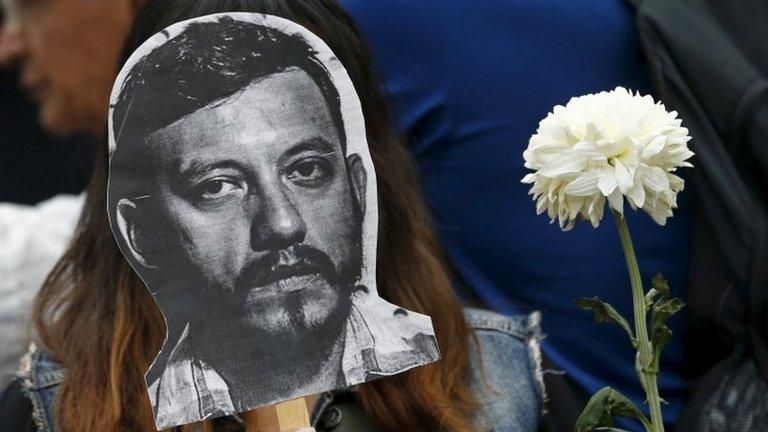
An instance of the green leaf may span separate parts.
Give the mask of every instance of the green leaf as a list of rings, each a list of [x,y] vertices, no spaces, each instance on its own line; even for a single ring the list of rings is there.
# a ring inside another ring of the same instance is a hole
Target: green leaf
[[[683,308],[685,304],[680,298],[674,298],[662,297],[653,305],[651,319],[651,324],[652,332],[655,332],[655,329],[660,326],[664,326],[669,318]]]
[[[671,293],[667,282],[660,273],[652,281],[653,287],[646,297],[646,301],[653,291],[658,292],[658,297],[653,304],[651,311],[651,337],[653,357],[648,368],[650,372],[658,373],[660,356],[664,348],[672,338],[673,333],[666,324],[669,318],[681,310],[686,305],[680,298],[670,298]]]
[[[670,295],[670,289],[667,281],[660,272],[652,280],[652,288],[658,292],[660,296],[665,297]]]
[[[644,301],[646,309],[648,309],[653,305],[654,301],[658,298],[669,297],[670,291],[667,281],[659,272],[652,280],[652,287],[644,297]]]
[[[644,299],[644,303],[646,311],[651,307],[659,293],[658,291],[652,288],[648,292],[645,296]]]
[[[659,370],[659,364],[661,352],[673,336],[673,333],[665,324],[654,331],[652,339],[653,353],[652,362],[649,369],[654,373],[658,374]]]
[[[625,332],[634,346],[636,346],[636,340],[628,322],[624,317],[609,304],[602,301],[596,297],[591,298],[579,298],[575,300],[576,305],[585,310],[591,310],[595,312],[595,322],[602,323],[613,323],[619,325]]]
[[[620,417],[633,418],[641,422],[647,431],[652,432],[653,428],[651,424],[642,412],[627,398],[615,390],[609,387],[605,387],[598,391],[589,401],[576,422],[575,429],[576,432],[590,432],[604,430],[617,430],[612,427],[614,417]]]

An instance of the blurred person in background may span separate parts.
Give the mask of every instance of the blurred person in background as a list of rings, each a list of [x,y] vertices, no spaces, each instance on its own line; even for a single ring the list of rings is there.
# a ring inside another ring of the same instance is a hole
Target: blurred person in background
[[[378,61],[401,131],[408,136],[427,200],[458,284],[465,286],[466,298],[511,315],[531,308],[543,311],[544,349],[553,369],[565,371],[565,383],[560,375],[549,374],[550,412],[544,419],[554,431],[570,431],[589,394],[611,384],[643,408],[644,393],[637,380],[632,346],[618,327],[594,325],[593,315],[578,308],[573,302],[576,297],[597,296],[616,307],[624,316],[631,317],[632,307],[628,275],[612,218],[606,218],[598,231],[582,223],[566,234],[536,213],[526,185],[519,182],[527,172],[522,155],[539,121],[556,105],[566,103],[571,97],[612,89],[619,85],[647,94],[652,92],[649,70],[641,51],[632,9],[624,0],[572,1],[489,0],[480,2],[456,0],[390,0],[383,2],[340,0],[359,24]],[[691,244],[692,192],[687,189],[679,198],[679,208],[664,228],[645,215],[628,212],[628,220],[646,282],[658,271],[668,278],[674,295],[686,298]],[[661,395],[669,404],[664,407],[665,419],[673,425],[683,407],[688,381],[683,350],[683,317],[674,317],[671,322],[675,337],[662,356]],[[639,426],[626,422],[621,427],[637,431]]]
[[[87,163],[90,140],[81,134],[64,138],[51,136],[38,125],[36,109],[19,85],[19,76],[17,68],[12,64],[0,62],[0,130],[2,134],[0,149],[0,202],[29,205],[36,204],[60,193],[77,194],[82,190],[86,181],[85,171],[90,168]],[[7,58],[8,47],[15,43],[13,39],[17,32],[7,21],[0,6],[0,59]],[[1,4],[11,0],[0,0]]]
[[[8,18],[3,28],[3,46],[0,61],[6,65],[16,64],[20,71],[20,84],[37,105],[40,123],[47,132],[59,136],[82,132],[99,135],[103,132],[109,100],[109,94],[116,72],[115,67],[120,49],[136,10],[143,1],[133,0],[95,1],[90,0],[2,0],[8,11]]]
[[[372,60],[351,18],[333,0],[158,0],[149,2],[138,16],[123,53],[123,60],[149,37],[173,23],[201,15],[230,11],[260,12],[282,17],[304,25],[324,40],[346,68],[361,100],[373,162],[377,173],[380,218],[377,269],[377,283],[381,297],[410,310],[431,315],[443,357],[439,362],[342,391],[326,393],[319,399],[313,417],[318,432],[334,430],[471,432],[476,430],[535,431],[542,395],[538,375],[538,315],[510,317],[479,310],[463,310],[455,295],[413,171],[411,157],[395,132],[371,67]],[[13,431],[121,431],[154,430],[144,374],[165,338],[165,324],[151,295],[120,252],[109,227],[106,206],[107,172],[106,148],[97,152],[94,175],[88,188],[84,210],[75,239],[38,294],[35,305],[35,321],[41,344],[40,349],[32,348],[20,379],[13,381],[0,402],[0,424],[11,425]],[[230,431],[260,430],[263,410],[206,422],[202,430]],[[199,430],[195,424],[182,430]]]
[[[0,293],[0,388],[4,387],[18,368],[18,361],[28,343],[27,320],[32,299],[47,275],[61,255],[70,239],[84,199],[77,195],[85,185],[84,167],[92,150],[92,142],[100,140],[105,127],[109,94],[114,78],[119,51],[136,10],[143,2],[138,0],[0,0],[2,23],[0,30],[0,66],[3,70],[0,85],[0,129],[3,133],[0,154]],[[17,77],[21,88],[36,104],[40,127],[35,124],[32,110],[23,99],[15,82]],[[45,133],[58,137],[51,140]]]

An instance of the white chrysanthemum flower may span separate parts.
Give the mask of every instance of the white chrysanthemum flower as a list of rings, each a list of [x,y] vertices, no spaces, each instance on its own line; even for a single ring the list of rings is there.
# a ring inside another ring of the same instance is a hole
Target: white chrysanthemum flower
[[[693,156],[687,145],[690,137],[675,112],[667,112],[662,103],[655,103],[652,97],[633,94],[621,86],[612,91],[572,98],[565,107],[558,106],[542,121],[524,153],[525,167],[535,171],[525,176],[521,182],[533,185],[529,193],[533,195],[538,215],[546,211],[553,223],[556,219],[563,230],[571,230],[580,215],[596,228],[602,218],[606,200],[612,209],[622,213],[625,197],[632,209],[643,208],[659,225],[664,225],[667,218],[672,216],[678,193],[683,190],[684,181],[674,173],[678,167],[691,167],[687,160]]]

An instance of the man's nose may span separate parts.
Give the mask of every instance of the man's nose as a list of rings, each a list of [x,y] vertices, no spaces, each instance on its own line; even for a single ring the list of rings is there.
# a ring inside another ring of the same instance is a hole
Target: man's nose
[[[9,22],[7,17],[0,28],[0,67],[7,67],[20,60],[27,50],[27,45],[18,24]]]
[[[257,251],[282,249],[304,241],[306,234],[306,223],[286,192],[277,185],[265,193],[265,197],[260,205],[252,225],[251,242],[252,249]]]

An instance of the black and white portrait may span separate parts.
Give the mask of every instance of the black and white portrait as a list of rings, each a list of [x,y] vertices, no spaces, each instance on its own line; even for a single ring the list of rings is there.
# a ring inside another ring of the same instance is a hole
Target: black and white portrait
[[[430,317],[401,309],[377,297],[375,259],[378,216],[375,174],[369,152],[360,102],[345,69],[322,40],[298,24],[276,17],[246,13],[214,14],[175,24],[145,42],[130,58],[117,78],[111,100],[108,205],[111,227],[121,249],[155,299],[167,322],[167,338],[145,378],[159,429],[229,414],[392,375],[440,359]]]

